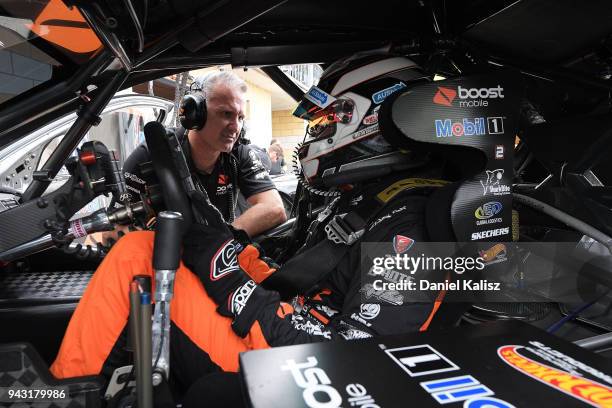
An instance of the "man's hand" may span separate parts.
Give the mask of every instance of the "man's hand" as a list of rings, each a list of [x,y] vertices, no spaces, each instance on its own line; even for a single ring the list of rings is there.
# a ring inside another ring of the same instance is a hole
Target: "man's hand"
[[[241,244],[235,241],[232,232],[216,208],[211,204],[206,195],[201,192],[197,191],[190,195],[194,210],[208,225],[203,225],[197,222],[192,224],[183,239],[183,254],[182,258],[186,266],[199,276],[209,296],[219,305],[223,305],[229,294],[250,279],[240,268],[237,256],[242,249]]]
[[[183,253],[182,257],[184,264],[200,278],[207,293],[218,306],[217,313],[233,318],[232,329],[241,337],[246,336],[255,320],[260,306],[276,300],[278,295],[258,286],[256,280],[263,279],[273,272],[259,257],[259,251],[239,237],[235,239],[234,234],[221,215],[202,192],[195,192],[190,195],[194,209],[207,224],[193,223],[183,239]]]
[[[277,190],[274,189],[251,195],[246,201],[252,206],[233,222],[234,228],[244,230],[251,237],[255,236],[286,221],[287,219],[282,200]]]

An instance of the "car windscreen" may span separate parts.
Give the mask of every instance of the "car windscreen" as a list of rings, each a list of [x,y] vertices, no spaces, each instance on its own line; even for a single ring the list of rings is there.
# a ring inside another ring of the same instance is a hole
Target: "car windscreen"
[[[37,87],[45,87],[69,77],[81,65],[88,61],[103,45],[76,7],[69,8],[60,0],[42,0],[34,1],[12,0],[0,0],[0,104],[4,104],[27,93],[36,92]]]

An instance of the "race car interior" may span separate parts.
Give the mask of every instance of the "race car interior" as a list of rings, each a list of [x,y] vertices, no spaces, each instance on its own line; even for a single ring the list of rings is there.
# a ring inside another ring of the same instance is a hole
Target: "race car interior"
[[[151,97],[153,109],[140,117],[130,115],[143,103],[137,96],[113,96],[123,89],[177,73],[223,64],[246,69],[259,68],[297,102],[305,94],[279,67],[288,64],[317,63],[324,68],[336,60],[358,52],[408,56],[434,79],[404,90],[400,86],[382,102],[377,119],[379,132],[391,146],[413,152],[428,152],[443,160],[446,184],[430,199],[425,224],[432,241],[476,244],[492,271],[510,261],[517,266],[510,279],[519,289],[536,288],[527,298],[508,291],[503,298],[444,302],[428,333],[355,343],[351,345],[324,344],[302,349],[315,354],[330,373],[352,356],[373,354],[368,369],[378,370],[376,352],[400,366],[403,358],[393,351],[426,342],[436,357],[459,369],[484,356],[455,350],[445,332],[508,356],[516,351],[490,339],[513,338],[552,345],[585,366],[594,377],[572,371],[608,391],[599,402],[563,391],[550,397],[536,389],[516,400],[515,406],[533,406],[547,398],[560,406],[609,406],[612,393],[612,362],[612,148],[612,6],[608,1],[534,0],[423,0],[343,3],[322,1],[154,0],[42,0],[35,4],[0,0],[2,55],[28,55],[45,74],[37,81],[14,86],[19,89],[0,93],[0,328],[0,386],[67,386],[70,406],[130,406],[136,397],[138,406],[151,407],[159,384],[168,380],[168,333],[171,286],[156,285],[163,306],[153,310],[153,325],[133,328],[141,348],[136,370],[124,369],[110,380],[99,376],[57,380],[48,373],[71,316],[93,273],[112,246],[84,244],[87,234],[112,230],[118,224],[156,229],[154,265],[157,280],[171,280],[179,262],[181,237],[196,216],[187,197],[195,189],[177,136],[165,127],[173,117],[173,103]],[[307,183],[295,158],[294,169],[299,181],[289,221],[255,238],[278,263],[288,262],[309,237],[309,228],[335,199]],[[145,170],[155,173],[159,182],[138,199],[129,199],[119,149],[130,142],[116,119],[123,114],[143,134],[152,157]],[[267,406],[270,382],[260,367],[293,358],[287,350],[269,350],[241,355],[244,389],[252,407]],[[378,396],[371,407],[396,406],[410,397],[427,406],[465,401],[467,397],[433,395],[433,380],[393,397]],[[278,275],[267,283],[288,297],[308,286],[308,275]],[[286,395],[282,406],[305,406],[301,388]],[[415,365],[401,367],[412,379],[436,370],[415,374]],[[329,405],[306,406],[340,406],[335,394],[328,394]],[[350,398],[366,398],[359,392],[347,385]],[[180,403],[182,390],[173,389],[174,404]],[[497,396],[511,392],[493,380],[498,389]],[[45,36],[47,26],[56,28],[57,36]],[[162,355],[152,368],[150,353]],[[157,214],[157,224],[142,223]],[[107,114],[116,124],[106,125]]]

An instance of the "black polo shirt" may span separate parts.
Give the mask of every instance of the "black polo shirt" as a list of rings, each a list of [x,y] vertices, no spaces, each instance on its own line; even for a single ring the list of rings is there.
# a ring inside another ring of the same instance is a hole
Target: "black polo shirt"
[[[271,180],[267,171],[255,150],[249,145],[237,145],[230,154],[222,152],[211,174],[207,174],[197,169],[192,159],[190,146],[188,140],[184,136],[182,143],[183,150],[194,181],[206,190],[211,201],[221,212],[226,220],[229,220],[234,204],[231,200],[237,196],[238,191],[247,199],[252,195],[276,188]],[[131,196],[130,201],[140,201],[140,195],[144,193],[149,185],[157,184],[156,176],[153,171],[143,175],[141,165],[151,161],[145,142],[136,148],[124,162],[123,171],[127,189]]]

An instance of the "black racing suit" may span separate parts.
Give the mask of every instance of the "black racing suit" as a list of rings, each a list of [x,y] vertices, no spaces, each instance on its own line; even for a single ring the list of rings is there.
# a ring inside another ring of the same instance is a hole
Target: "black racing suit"
[[[234,330],[240,335],[244,334],[246,328],[238,326],[255,324],[259,326],[267,344],[272,347],[339,339],[351,340],[379,335],[395,334],[425,330],[430,319],[435,313],[434,302],[414,302],[398,292],[374,290],[369,283],[362,283],[361,242],[379,243],[381,253],[391,253],[393,249],[393,239],[399,235],[418,241],[427,240],[424,222],[425,206],[428,200],[427,191],[421,190],[401,195],[391,201],[370,218],[362,238],[353,244],[333,270],[319,286],[318,291],[310,296],[301,296],[295,299],[292,308],[280,301],[278,293],[257,286],[248,299],[240,314],[253,313],[249,320],[241,321],[242,315],[234,316]],[[238,379],[229,373],[207,375],[203,372],[203,377],[195,382],[185,397],[185,407],[198,406],[197,402],[213,398],[221,406],[248,406],[239,399],[240,389]],[[395,273],[381,276],[393,283],[408,277]],[[196,370],[183,370],[181,374],[192,373]],[[317,256],[306,251],[304,256]],[[193,365],[195,359],[186,365]],[[241,292],[240,288],[233,293]]]
[[[245,336],[256,321],[269,347],[326,340],[337,338],[350,339],[368,337],[372,335],[411,332],[420,330],[433,312],[433,300],[415,302],[410,299],[404,299],[400,293],[382,293],[362,284],[361,243],[374,242],[387,253],[392,254],[394,237],[400,235],[418,242],[427,240],[424,223],[424,213],[429,189],[415,189],[399,195],[377,211],[366,225],[363,237],[352,245],[335,267],[318,286],[318,290],[310,296],[302,296],[293,302],[293,310],[288,310],[280,301],[278,293],[264,288],[260,285],[262,278],[253,275],[248,269],[254,266],[240,261],[241,271],[223,276],[213,281],[214,267],[209,261],[213,254],[206,251],[205,246],[219,248],[219,245],[211,245],[222,234],[214,234],[217,238],[210,240],[210,232],[202,233],[194,232],[193,238],[185,242],[184,263],[201,278],[208,293],[219,306],[218,312],[232,318],[234,331],[241,337]],[[316,251],[304,251],[299,256],[317,257]],[[236,252],[246,245],[238,243]],[[239,303],[234,302],[238,294]]]

